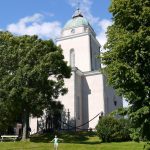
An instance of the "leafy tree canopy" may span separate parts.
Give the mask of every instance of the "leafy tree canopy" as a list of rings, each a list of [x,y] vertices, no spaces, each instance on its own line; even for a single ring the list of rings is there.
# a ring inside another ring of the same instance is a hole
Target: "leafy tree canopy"
[[[128,110],[128,114],[132,121],[135,125],[135,127],[140,128],[140,133],[141,131],[142,136],[150,140],[150,0],[113,0],[109,9],[113,16],[113,24],[108,28],[107,35],[108,39],[104,49],[108,50],[102,56],[102,62],[105,66],[103,73],[107,76],[109,84],[113,86],[117,91],[117,92],[128,100],[130,106]]]
[[[0,78],[1,76],[0,85],[0,102],[4,102],[13,108],[13,112],[14,114],[18,113],[22,113],[22,116],[26,115],[25,119],[30,114],[37,116],[41,115],[44,109],[50,106],[52,100],[56,99],[60,94],[64,94],[68,91],[64,86],[64,78],[69,78],[71,74],[71,69],[67,66],[67,62],[64,61],[64,57],[62,53],[62,48],[58,47],[50,40],[42,40],[35,36],[15,36],[8,32],[0,32]]]

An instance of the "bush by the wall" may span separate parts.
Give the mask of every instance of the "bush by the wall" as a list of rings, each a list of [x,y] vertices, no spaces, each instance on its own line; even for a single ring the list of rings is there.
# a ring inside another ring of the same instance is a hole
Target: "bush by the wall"
[[[119,129],[118,134],[116,138],[117,141],[120,141],[118,140],[123,141],[127,141],[131,139],[130,136],[130,132],[131,124],[129,120],[128,119],[120,118],[122,119],[117,119],[117,120],[119,124],[119,128],[117,129]]]
[[[150,150],[150,142],[145,145],[144,146],[144,150]]]
[[[97,126],[96,127],[97,133],[100,139],[102,139],[103,142],[121,141],[125,141],[130,140],[130,133],[129,129],[130,127],[129,123],[130,124],[128,120],[126,119],[117,119],[113,117],[109,116],[106,116],[102,117],[99,121]]]

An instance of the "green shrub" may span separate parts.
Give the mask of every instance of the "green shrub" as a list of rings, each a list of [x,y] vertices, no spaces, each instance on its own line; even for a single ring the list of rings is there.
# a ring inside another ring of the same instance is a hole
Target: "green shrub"
[[[150,150],[150,143],[146,143],[148,144],[144,145],[144,150]]]
[[[102,139],[103,142],[111,142],[113,140],[114,134],[115,134],[117,129],[116,128],[118,127],[118,123],[116,119],[112,117],[106,116],[107,117],[102,117],[99,121],[98,125],[96,127],[98,136]]]
[[[144,149],[146,150],[150,150],[150,146],[148,146]]]
[[[131,139],[134,141],[139,142],[141,138],[140,132],[140,128],[130,128],[131,133],[130,134]]]
[[[120,140],[121,141],[126,141],[131,140],[130,135],[130,131],[131,125],[128,119],[120,118],[122,119],[119,119],[117,120],[119,124],[119,128],[118,137],[115,138],[117,139],[118,138],[117,142],[118,141]]]
[[[130,135],[129,137],[130,132],[129,130],[130,126],[129,121],[126,119],[117,119],[113,117],[109,116],[106,116],[102,117],[99,121],[97,126],[96,127],[97,133],[100,139],[102,139],[103,142],[121,141],[125,141],[130,140]]]

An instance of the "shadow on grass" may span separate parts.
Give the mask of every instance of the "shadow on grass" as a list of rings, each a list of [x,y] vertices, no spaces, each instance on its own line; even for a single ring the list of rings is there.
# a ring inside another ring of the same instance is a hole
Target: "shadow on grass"
[[[35,134],[31,136],[30,139],[31,142],[40,143],[38,142],[47,143],[49,142],[53,139],[54,135],[50,134]]]
[[[47,143],[51,141],[54,137],[55,134],[59,137],[57,138],[63,139],[63,143],[72,143],[76,144],[74,143],[81,144],[100,144],[100,141],[89,141],[89,139],[96,136],[96,133],[92,132],[75,132],[69,131],[71,132],[62,132],[50,134],[51,133],[40,134],[36,134],[32,136],[31,135],[30,141],[33,142],[40,142]]]

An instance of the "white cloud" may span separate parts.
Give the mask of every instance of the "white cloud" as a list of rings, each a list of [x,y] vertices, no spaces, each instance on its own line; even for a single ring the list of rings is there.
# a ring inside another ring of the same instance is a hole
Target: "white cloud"
[[[106,33],[108,26],[112,25],[112,22],[111,21],[107,19],[102,19],[104,20],[99,21],[98,25],[99,25],[100,30],[97,36],[97,38],[100,43],[103,49],[104,44],[108,41],[107,40]]]
[[[107,19],[104,19],[100,21],[99,24],[99,25],[102,29],[102,30],[106,32],[108,27],[108,26],[112,25],[112,22],[111,21]]]
[[[18,35],[37,35],[41,38],[47,38],[45,39],[50,38],[55,39],[56,37],[60,35],[61,30],[61,26],[60,22],[56,21],[50,22],[44,22],[44,16],[41,14],[37,13],[32,16],[28,16],[21,19],[16,23],[13,23],[7,26],[7,30]]]

